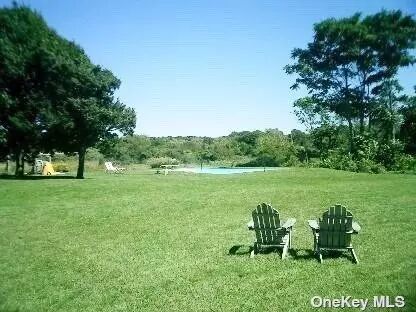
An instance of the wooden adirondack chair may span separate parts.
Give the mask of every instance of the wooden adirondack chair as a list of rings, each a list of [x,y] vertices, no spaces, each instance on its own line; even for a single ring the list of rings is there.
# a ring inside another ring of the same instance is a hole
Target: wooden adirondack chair
[[[351,238],[352,234],[358,234],[361,228],[358,223],[353,222],[353,217],[350,211],[346,209],[346,207],[340,205],[336,205],[329,208],[328,211],[324,212],[322,217],[319,221],[313,220],[309,220],[308,223],[312,230],[314,238],[314,251],[322,264],[323,260],[321,250],[348,250],[350,251],[355,262],[358,264],[358,259],[351,242]]]
[[[262,246],[268,246],[282,248],[282,260],[286,257],[288,250],[292,245],[292,229],[297,220],[293,218],[288,219],[283,225],[281,222],[279,214],[277,210],[273,209],[271,205],[263,203],[256,208],[252,213],[252,220],[248,224],[248,228],[255,231],[256,239],[253,250],[250,255],[251,259],[259,251]]]

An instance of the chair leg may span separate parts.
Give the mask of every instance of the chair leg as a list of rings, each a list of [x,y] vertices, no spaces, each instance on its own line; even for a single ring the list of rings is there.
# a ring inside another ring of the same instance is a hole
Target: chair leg
[[[314,247],[314,252],[317,253],[317,237],[315,231],[313,231],[314,242],[314,246],[313,249]]]
[[[284,257],[286,257],[289,245],[289,242],[288,242],[284,245],[281,258],[284,259],[286,258]]]
[[[354,261],[357,265],[359,263],[358,258],[356,254],[354,249],[352,248],[351,247],[350,251],[354,260]]]
[[[322,263],[323,263],[323,259],[321,251],[318,247],[316,253],[317,254],[319,262]]]
[[[253,249],[250,254],[250,258],[254,258],[254,257],[257,252],[257,243],[255,242],[253,246]]]

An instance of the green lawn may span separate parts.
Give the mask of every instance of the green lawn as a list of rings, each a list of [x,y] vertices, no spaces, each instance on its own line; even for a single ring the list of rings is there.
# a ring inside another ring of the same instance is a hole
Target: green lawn
[[[86,180],[64,179],[20,180],[0,179],[0,311],[318,311],[310,306],[310,298],[316,295],[332,298],[349,295],[358,298],[371,298],[375,295],[405,296],[407,311],[416,311],[416,175],[401,175],[397,174],[371,175],[321,169],[286,169],[281,171],[218,176],[184,174],[156,175],[149,171],[130,172],[122,175],[106,175],[102,173],[87,173]],[[329,206],[336,203],[346,204],[362,227],[362,232],[352,238],[361,264],[352,264],[350,256],[324,258],[324,264],[319,264],[311,254],[312,237],[306,221],[317,217]],[[254,237],[246,228],[252,209],[262,201],[269,202],[279,209],[283,218],[292,217],[297,219],[294,235],[294,251],[283,262],[277,253],[261,254],[250,260],[248,252]]]

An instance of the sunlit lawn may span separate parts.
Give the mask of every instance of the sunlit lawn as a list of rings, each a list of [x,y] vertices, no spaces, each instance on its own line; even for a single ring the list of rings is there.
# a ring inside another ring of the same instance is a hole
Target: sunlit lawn
[[[345,295],[372,300],[374,295],[405,296],[407,311],[416,311],[416,175],[370,175],[320,169],[287,169],[279,171],[219,176],[184,174],[156,175],[150,171],[129,172],[124,174],[87,173],[85,180],[65,179],[20,180],[0,179],[0,311],[311,311],[310,298],[316,295],[335,298]],[[324,264],[319,264],[311,253],[312,236],[305,221],[318,217],[330,204],[346,204],[362,227],[362,232],[352,238],[361,264],[353,264],[349,255],[324,257]],[[248,252],[254,238],[245,226],[255,205],[263,201],[272,203],[284,218],[293,217],[297,219],[294,236],[294,251],[283,262],[277,253],[261,254],[250,260]]]

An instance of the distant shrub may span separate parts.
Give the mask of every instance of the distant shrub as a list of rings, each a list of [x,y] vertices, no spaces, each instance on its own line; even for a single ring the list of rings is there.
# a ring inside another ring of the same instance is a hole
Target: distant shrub
[[[71,155],[66,155],[63,153],[55,153],[51,158],[53,163],[54,162],[62,162],[73,161],[77,161],[77,157],[78,158],[75,154]],[[47,160],[46,158],[43,160]]]
[[[354,162],[349,154],[345,154],[338,151],[331,151],[328,156],[328,157],[322,160],[321,163],[321,167],[334,169],[341,170],[355,171],[357,170],[356,166]]]
[[[318,158],[310,158],[306,163],[306,161],[302,163],[302,166],[305,167],[313,168],[317,168],[321,167],[321,160]]]
[[[342,170],[351,171],[351,172],[355,172],[359,171],[359,169],[357,163],[349,157],[346,159],[344,159],[343,168]]]
[[[361,159],[363,160],[357,161],[357,171],[359,172],[366,173],[370,173],[372,172],[371,169],[374,164],[375,163],[371,161],[366,159]]]
[[[416,171],[416,158],[406,154],[403,154],[396,158],[396,161],[392,168],[393,170],[398,171],[404,172],[409,171]]]
[[[371,172],[377,174],[385,173],[386,171],[385,167],[382,164],[378,163],[374,163],[371,167]]]
[[[294,155],[290,155],[288,159],[285,161],[283,165],[286,167],[298,167],[302,164],[301,163],[298,158]]]
[[[332,151],[327,158],[323,159],[320,163],[320,167],[329,168],[338,170],[342,170],[354,172],[375,173],[383,173],[386,171],[385,167],[381,164],[374,161],[370,159],[363,158],[359,160],[354,160],[350,154],[345,154],[336,151]]]
[[[386,170],[384,166],[382,164],[374,162],[374,161],[366,159],[361,159],[363,160],[357,161],[358,170],[356,171],[360,172],[369,173],[373,173],[377,174],[386,172]]]
[[[58,163],[60,164],[53,164],[53,169],[58,172],[69,172],[69,166],[63,163]]]
[[[104,159],[103,153],[102,155],[99,150],[95,148],[88,148],[85,156],[85,160],[94,161],[94,160],[99,162],[102,159]]]
[[[401,161],[399,159],[403,156],[404,156],[403,152],[404,148],[402,143],[398,141],[394,140],[388,142],[381,145],[380,146],[377,153],[375,158],[377,162],[382,163],[386,169],[391,170],[398,170],[398,168],[397,163]]]
[[[179,161],[177,159],[168,157],[152,157],[154,158],[150,158],[145,162],[152,168],[158,168],[162,165],[165,164],[174,165],[178,165],[179,163]]]

